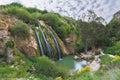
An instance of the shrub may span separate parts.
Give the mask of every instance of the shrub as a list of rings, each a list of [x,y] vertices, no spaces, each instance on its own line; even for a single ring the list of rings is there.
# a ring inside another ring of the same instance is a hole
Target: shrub
[[[79,53],[84,51],[84,46],[85,45],[82,44],[78,45],[75,49],[76,52]]]
[[[82,73],[79,77],[75,77],[77,78],[73,80],[93,80],[92,76],[88,73]]]
[[[45,20],[48,24],[54,28],[57,27],[61,26],[61,22],[60,18],[56,15],[52,13],[46,13],[48,14],[44,14],[41,18],[41,19]]]
[[[9,31],[10,31],[12,36],[16,36],[22,39],[27,39],[25,38],[29,37],[30,33],[29,34],[29,29],[28,25],[22,22],[23,21],[19,21],[17,22],[15,27],[9,27]]]
[[[108,56],[110,55],[104,55],[100,57],[101,61],[101,64],[109,64],[111,62],[112,58],[110,57]]]
[[[10,4],[10,6],[19,7],[23,7],[23,5],[19,3],[15,2],[14,2]]]
[[[22,8],[11,6],[12,7],[7,7],[5,10],[5,12],[15,16],[27,23],[29,23],[31,18],[31,17],[30,13],[23,8]]]
[[[60,17],[56,14],[51,13],[47,13],[45,14],[40,18],[43,19],[45,21],[46,21],[47,24],[51,26],[52,26],[52,27],[61,39],[63,40],[63,37],[64,39],[67,33],[66,30],[66,25],[64,24],[63,23]]]
[[[40,10],[36,8],[28,7],[30,8],[25,8],[29,13],[40,12]]]
[[[38,21],[36,20],[39,20],[41,16],[41,13],[37,12],[33,12],[35,13],[31,13],[31,19],[30,23],[34,23]]]
[[[120,41],[118,41],[118,43],[117,41],[115,45],[111,47],[107,47],[105,50],[105,53],[107,53],[115,55],[120,55]]]
[[[33,60],[34,61],[34,65],[36,70],[35,73],[38,74],[42,74],[49,77],[54,77],[54,78],[58,76],[65,76],[66,74],[64,71],[59,68],[57,68],[57,67],[54,62],[53,62],[46,57],[40,57]]]
[[[14,41],[7,41],[6,43],[6,47],[8,47],[13,48],[14,46]]]
[[[55,80],[63,80],[61,76],[60,77],[56,77]]]

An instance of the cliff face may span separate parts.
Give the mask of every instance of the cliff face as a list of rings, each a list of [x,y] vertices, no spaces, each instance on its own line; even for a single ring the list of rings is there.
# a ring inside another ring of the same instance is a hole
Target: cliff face
[[[8,31],[8,26],[14,25],[15,19],[15,18],[9,16],[2,13],[0,13],[0,54],[4,54],[5,52],[5,46],[6,40],[7,42],[10,38],[11,37],[9,32]]]
[[[25,38],[27,39],[22,39],[16,36],[12,36],[10,32],[8,31],[9,27],[14,26],[12,27],[16,27],[16,25],[18,21],[18,19],[16,19],[16,18],[9,15],[3,14],[5,13],[0,13],[0,54],[6,54],[6,47],[5,43],[10,40],[14,41],[15,45],[15,49],[16,48],[21,52],[28,56],[37,56],[38,52],[38,46],[34,32],[31,27],[29,27],[29,31],[30,33],[29,37]],[[62,55],[67,54],[65,55],[69,54],[69,53],[66,48],[66,44],[65,46],[64,44],[61,39],[60,39],[56,33],[55,34],[55,35],[58,40],[58,42],[60,46],[61,52],[64,54]],[[55,53],[55,55],[57,55],[55,46],[54,41],[50,35],[47,31],[44,31],[46,35],[46,38],[51,40],[48,40],[48,42],[53,46]],[[72,36],[71,36],[73,40],[74,42],[74,37]],[[40,23],[43,25],[41,21]],[[53,32],[55,31],[53,30],[52,30]],[[48,30],[47,28],[46,30]],[[53,43],[50,43],[51,42]]]
[[[3,14],[5,13],[0,13],[0,54],[5,54],[5,50],[6,48],[5,43],[10,40],[13,40],[15,43],[15,47],[17,48],[22,52],[29,56],[36,56],[37,52],[36,54],[37,49],[37,45],[36,40],[33,34],[33,32],[30,28],[30,34],[29,38],[28,38],[25,40],[19,39],[15,37],[13,37],[11,36],[9,31],[8,30],[9,27],[11,26],[15,26],[15,24],[17,20],[17,19],[8,15]]]
[[[22,52],[29,56],[36,56],[37,54],[37,43],[35,37],[33,36],[34,34],[32,30],[30,28],[30,34],[29,38],[25,39],[25,40],[18,38],[14,38],[15,44],[16,42],[16,47]]]

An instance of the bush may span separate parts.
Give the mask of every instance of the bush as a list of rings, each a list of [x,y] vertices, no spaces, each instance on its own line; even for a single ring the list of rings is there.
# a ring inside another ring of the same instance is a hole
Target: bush
[[[76,47],[75,51],[78,53],[85,51],[84,50],[84,46],[85,45],[81,44],[80,45]]]
[[[40,19],[41,15],[41,13],[37,12],[33,12],[35,13],[31,13],[31,19],[30,23],[34,23],[38,21]]]
[[[109,57],[109,55],[105,55],[100,57],[101,61],[101,64],[105,64],[105,65],[110,63],[112,59],[113,58]]]
[[[46,23],[46,24],[50,25],[55,31],[62,40],[64,39],[67,33],[66,30],[66,26],[62,21],[60,17],[56,14],[51,13],[47,13],[45,14],[40,18],[43,19]]]
[[[52,13],[49,13],[45,14],[40,18],[46,21],[49,25],[53,27],[57,27],[61,26],[61,22],[60,18],[56,15]]]
[[[23,5],[19,3],[14,2],[10,4],[10,6],[19,7],[23,7]]]
[[[118,43],[117,41],[115,45],[111,47],[107,47],[105,50],[105,53],[116,55],[120,55],[120,41],[118,41]]]
[[[12,7],[7,7],[5,10],[6,13],[13,15],[17,17],[27,23],[29,23],[31,18],[31,17],[30,13],[23,8],[22,8],[11,6]]]
[[[12,41],[7,41],[6,43],[6,47],[14,48],[14,42]]]
[[[17,36],[18,38],[25,39],[28,37],[29,37],[30,33],[29,34],[29,29],[28,25],[22,22],[23,21],[19,21],[17,22],[15,27],[9,27],[9,31],[10,31],[12,36]]]
[[[35,60],[31,59],[33,60],[36,71],[34,72],[37,74],[42,74],[49,77],[54,77],[54,78],[58,76],[65,76],[66,74],[64,71],[59,68],[57,68],[57,67],[54,62],[53,62],[46,57],[41,57],[34,59]]]
[[[30,13],[40,12],[40,10],[36,8],[28,7],[30,8],[24,8]]]

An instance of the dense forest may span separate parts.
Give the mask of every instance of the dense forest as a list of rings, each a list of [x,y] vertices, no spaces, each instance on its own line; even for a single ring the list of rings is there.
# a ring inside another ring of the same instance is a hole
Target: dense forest
[[[119,80],[120,72],[120,17],[120,13],[118,12],[114,15],[113,19],[108,23],[101,17],[97,16],[97,14],[92,10],[88,10],[86,14],[82,15],[80,19],[76,20],[70,17],[64,16],[59,15],[61,14],[46,11],[46,10],[43,11],[36,8],[29,7],[25,7],[22,5],[18,3],[10,3],[12,4],[4,5],[0,5],[0,79],[5,80],[18,80],[19,78],[25,80],[23,79],[32,80]],[[79,61],[86,60],[89,64],[85,65],[80,69],[75,70],[73,64],[72,64],[74,60]],[[95,66],[91,66],[93,61],[95,61],[100,65],[98,70],[92,71],[92,69]]]

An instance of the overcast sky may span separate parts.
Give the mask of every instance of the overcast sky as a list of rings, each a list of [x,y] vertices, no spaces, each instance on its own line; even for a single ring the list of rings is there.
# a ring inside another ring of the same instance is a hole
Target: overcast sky
[[[102,16],[108,23],[112,18],[113,14],[120,10],[120,0],[0,0],[0,4],[8,4],[14,2],[18,2],[22,4],[27,7],[36,7],[42,10],[43,10],[47,9],[45,10],[56,12],[61,14],[62,15],[69,16],[74,18],[77,19],[79,15],[80,15],[88,10],[93,9],[98,16]]]

